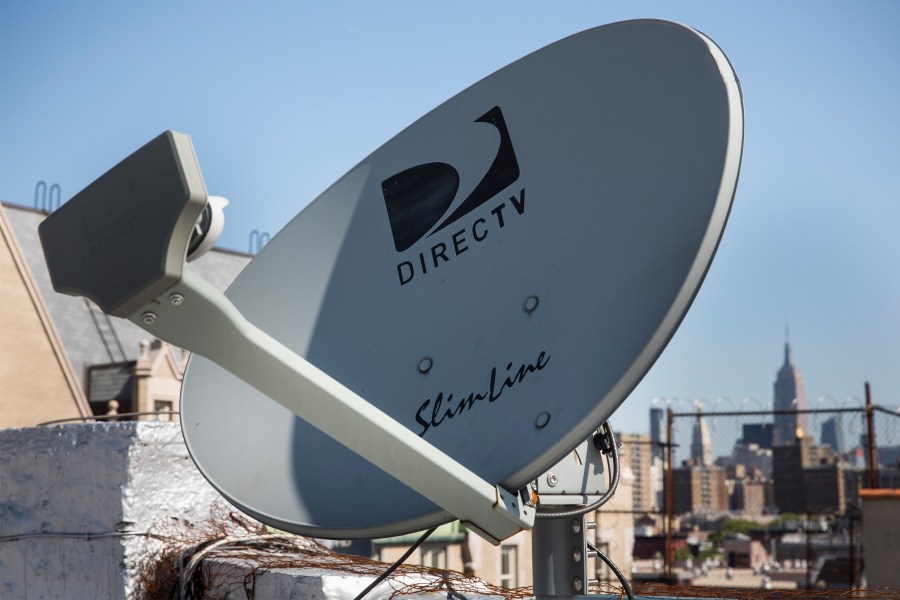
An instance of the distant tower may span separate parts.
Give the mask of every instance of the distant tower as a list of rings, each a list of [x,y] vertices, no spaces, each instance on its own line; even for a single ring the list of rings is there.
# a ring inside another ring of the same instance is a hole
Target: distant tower
[[[662,444],[665,429],[664,414],[663,408],[657,407],[650,407],[650,456],[651,456],[649,477],[653,509],[658,510],[664,506],[664,479],[663,460],[664,454]],[[638,485],[633,488],[638,490]]]
[[[710,433],[702,413],[702,403],[697,402],[697,419],[693,426],[691,448],[691,459],[694,464],[700,466],[713,466],[713,453]]]
[[[830,446],[835,452],[842,453],[844,448],[842,415],[840,413],[830,418],[823,422],[821,428],[821,443]]]
[[[808,410],[808,404],[805,387],[801,374],[792,361],[789,339],[786,331],[784,362],[777,374],[777,378],[774,385],[774,410]],[[794,443],[797,438],[805,436],[807,432],[807,414],[781,414],[774,417],[775,426],[773,434],[773,446],[778,446]]]
[[[653,445],[654,453],[655,455],[658,448],[658,444],[663,441],[664,415],[663,408],[653,407],[650,410],[650,440]]]

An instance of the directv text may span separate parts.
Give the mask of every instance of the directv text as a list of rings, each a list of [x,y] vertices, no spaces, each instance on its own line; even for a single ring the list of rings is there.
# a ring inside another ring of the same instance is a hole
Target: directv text
[[[509,216],[515,217],[523,215],[525,211],[525,190],[523,187],[518,196],[514,195],[509,197],[509,204],[502,202],[490,211],[490,217],[483,217],[476,219],[467,227],[457,231],[444,241],[437,242],[426,252],[419,252],[416,259],[403,261],[397,265],[397,271],[401,287],[410,283],[416,275],[423,275],[467,251],[475,244],[484,241],[492,230],[503,229],[509,222]]]
[[[126,219],[113,227],[108,228],[104,234],[96,237],[90,247],[90,255],[92,259],[98,256],[114,246],[126,238],[138,228],[143,225],[143,220],[141,214],[135,213]]]

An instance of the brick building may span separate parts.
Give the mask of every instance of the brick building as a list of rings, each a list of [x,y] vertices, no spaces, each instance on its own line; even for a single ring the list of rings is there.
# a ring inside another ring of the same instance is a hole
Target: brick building
[[[774,502],[778,510],[783,513],[842,513],[846,506],[846,497],[844,469],[833,450],[828,445],[814,445],[809,437],[797,437],[793,443],[773,447],[773,468]]]
[[[677,514],[691,513],[696,514],[715,512],[723,512],[729,509],[726,481],[726,472],[723,468],[716,466],[687,465],[674,470],[674,509]]]
[[[624,466],[629,466],[634,476],[631,509],[637,513],[651,512],[659,510],[658,500],[662,477],[662,467],[661,460],[654,455],[655,447],[652,443],[649,434],[639,434],[619,433],[616,439],[623,444],[619,454]]]

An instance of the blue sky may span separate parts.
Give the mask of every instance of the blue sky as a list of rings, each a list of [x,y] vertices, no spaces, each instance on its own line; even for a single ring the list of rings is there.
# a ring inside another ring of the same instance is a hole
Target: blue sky
[[[789,321],[795,361],[805,377],[809,398],[863,396],[863,381],[871,381],[875,401],[893,407],[900,404],[900,12],[896,2],[497,2],[409,3],[29,2],[2,0],[0,4],[0,200],[31,206],[37,180],[60,184],[64,201],[125,156],[165,129],[179,130],[192,136],[209,191],[231,199],[222,246],[246,251],[251,229],[274,233],[327,186],[404,127],[462,89],[503,66],[566,35],[609,22],[638,17],[666,18],[690,25],[712,37],[729,56],[742,82],[746,115],[745,155],[735,204],[720,249],[699,296],[668,349],[613,419],[617,429],[647,430],[647,410],[656,396],[740,405],[743,398],[770,401],[776,369],[781,365],[785,323]]]

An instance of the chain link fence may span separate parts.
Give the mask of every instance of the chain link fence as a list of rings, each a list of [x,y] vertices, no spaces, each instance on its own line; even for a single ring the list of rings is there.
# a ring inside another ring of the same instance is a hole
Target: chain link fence
[[[865,587],[860,490],[879,488],[900,488],[900,410],[853,400],[843,404],[819,400],[815,408],[803,410],[766,410],[765,406],[717,401],[711,406],[673,406],[665,414],[665,431],[656,432],[656,441],[647,439],[650,450],[642,462],[631,457],[643,440],[623,439],[624,461],[633,460],[632,470],[638,469],[648,491],[634,492],[635,534],[633,577],[637,582],[665,582],[672,585],[710,586],[737,589],[801,590],[808,589],[849,590]],[[636,502],[649,494],[654,500],[639,507]]]

